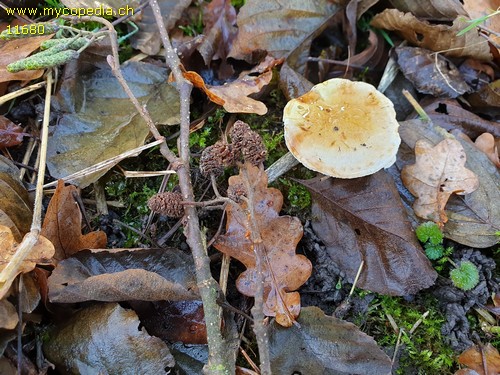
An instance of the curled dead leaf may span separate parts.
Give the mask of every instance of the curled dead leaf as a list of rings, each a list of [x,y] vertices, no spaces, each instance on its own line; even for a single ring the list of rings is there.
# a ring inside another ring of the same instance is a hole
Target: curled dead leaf
[[[444,55],[451,57],[472,57],[484,61],[490,61],[492,58],[487,40],[483,38],[474,30],[467,32],[463,35],[457,36],[460,31],[469,25],[463,17],[457,17],[454,21],[452,26],[442,24],[434,25],[418,19],[411,13],[405,13],[395,9],[387,9],[377,15],[372,19],[371,26],[378,28],[396,31],[411,44],[437,52],[443,52]]]
[[[465,167],[466,155],[462,145],[456,139],[444,139],[434,147],[425,140],[419,140],[415,145],[416,162],[412,165],[404,167],[401,173],[403,183],[413,195],[417,198],[413,206],[416,215],[427,220],[432,220],[442,226],[448,219],[444,209],[449,197],[454,193],[461,195],[471,193],[479,187],[479,180],[473,172]]]
[[[54,257],[57,260],[62,260],[81,250],[86,249],[105,248],[107,241],[107,237],[105,233],[101,231],[96,231],[83,235],[81,231],[82,229],[82,214],[75,200],[75,195],[77,195],[77,187],[70,185],[64,186],[64,180],[59,180],[56,190],[49,204],[43,224],[41,233],[49,239],[53,243],[56,250]]]
[[[41,235],[39,235],[27,256],[26,257],[17,268],[16,272],[13,273],[13,277],[6,280],[0,280],[0,299],[5,296],[16,276],[20,274],[29,272],[35,268],[36,264],[45,264],[49,263],[54,254],[54,247],[48,239]],[[3,225],[0,225],[0,273],[4,270],[20,246],[21,245],[15,242],[11,229]],[[25,238],[26,238],[32,234],[28,233]]]

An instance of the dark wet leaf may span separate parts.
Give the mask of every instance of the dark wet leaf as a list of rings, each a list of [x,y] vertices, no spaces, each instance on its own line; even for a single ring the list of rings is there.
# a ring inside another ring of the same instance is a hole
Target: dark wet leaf
[[[23,129],[19,126],[15,124],[4,116],[0,116],[0,147],[10,147],[18,145],[22,142],[24,136],[29,135],[22,131]]]
[[[276,0],[255,0],[247,2],[239,11],[237,18],[238,33],[230,53],[230,57],[250,61],[254,52],[258,50],[265,50],[272,56],[276,58],[283,57],[293,50],[310,34],[319,27],[333,14],[340,8],[333,2],[324,0],[311,1],[291,0],[284,2]]]
[[[284,328],[275,323],[270,327],[269,334],[271,365],[273,373],[280,374],[334,375],[349,374],[368,374],[387,375],[391,373],[391,360],[377,345],[374,339],[362,332],[353,324],[333,317],[327,316],[317,307],[302,308],[298,321],[300,327],[295,326]]]
[[[158,54],[162,45],[157,25],[151,7],[147,6],[143,11],[140,20],[137,24],[139,31],[131,37],[131,44],[133,48],[138,49],[142,52],[149,55],[154,55]],[[191,0],[160,0],[158,1],[167,31],[170,31],[181,17],[184,10],[191,4]]]
[[[125,310],[117,304],[99,304],[79,311],[64,323],[56,323],[54,329],[50,332],[48,340],[44,342],[43,350],[48,359],[55,364],[59,374],[121,374],[125,375],[148,374],[160,375],[169,373],[169,368],[175,365],[174,359],[170,353],[166,344],[160,339],[149,335],[144,328],[140,328],[140,322],[136,314],[131,310]]]
[[[467,13],[464,9],[461,1],[457,0],[422,0],[418,1],[408,0],[390,0],[391,4],[400,11],[412,13],[415,17],[434,20],[442,20],[453,21],[458,16],[467,16]]]
[[[214,0],[205,6],[203,14],[204,22],[204,32],[205,37],[201,45],[196,47],[202,56],[206,65],[209,65],[210,61],[220,59],[225,60],[231,47],[237,32],[235,25],[236,21],[236,11],[229,0]]]
[[[106,301],[142,300],[147,301],[170,300],[190,300],[198,298],[193,262],[191,256],[171,247],[163,249],[139,249],[132,251],[125,249],[111,252],[105,251],[92,253],[88,251],[81,251],[73,257],[64,260],[59,263],[48,280],[50,302],[71,303],[91,300]]]
[[[469,86],[465,82],[456,66],[450,61],[441,56],[423,48],[411,47],[397,47],[396,51],[400,68],[407,79],[413,83],[415,87],[420,93],[429,94],[438,97],[446,97],[455,98],[465,93],[470,90]]]
[[[481,112],[488,113],[488,111],[496,111],[496,113],[500,112],[500,79],[492,82],[485,86],[477,92],[472,94],[467,97],[467,99],[473,107]],[[497,128],[500,129],[500,127],[497,122]]]
[[[206,328],[204,320],[203,303],[199,300],[192,300],[190,301],[176,301],[140,302],[132,303],[132,307],[136,312],[149,333],[166,341],[171,342],[182,342],[185,344],[207,344],[207,339]]]
[[[464,17],[457,17],[454,21],[452,26],[441,24],[435,25],[418,19],[410,13],[401,12],[396,9],[387,9],[373,17],[371,24],[374,27],[389,30],[397,31],[405,39],[413,45],[431,50],[437,52],[442,52],[445,56],[452,57],[470,57],[489,62],[492,58],[487,40],[478,35],[477,30],[472,30],[467,32],[463,35],[457,37],[457,33],[469,25]]]
[[[320,178],[301,182],[309,189],[314,199],[313,210],[313,230],[326,245],[328,254],[346,275],[349,282],[353,282],[362,260],[365,261],[357,286],[361,288],[388,295],[404,295],[413,294],[432,285],[437,275],[422,250],[411,227],[393,180],[385,171],[380,171],[373,175],[350,180],[328,178],[324,180]]]
[[[479,179],[479,186],[477,190],[464,196],[451,197],[447,204],[446,212],[448,219],[444,226],[444,236],[467,246],[483,248],[495,245],[498,240],[495,232],[500,230],[500,175],[497,169],[489,160],[485,154],[461,138],[457,139],[462,145],[465,151],[467,160],[465,167],[473,171]],[[434,145],[440,142],[446,137],[451,137],[445,130],[431,124],[426,124],[419,120],[401,121],[399,131],[404,144],[413,150],[418,140],[423,139]],[[403,158],[398,157],[398,169],[415,161],[410,158]]]
[[[62,115],[49,137],[47,165],[53,177],[62,178],[142,145],[149,133],[149,129],[108,67],[85,74],[78,74],[64,79],[56,98]],[[146,105],[154,121],[160,124],[174,124],[178,122],[179,112],[179,98],[176,88],[167,83],[167,70],[152,64],[140,62],[132,62],[122,65],[122,72],[132,91],[142,105]],[[96,172],[74,182],[80,187],[84,187],[95,181],[110,168]]]
[[[455,100],[447,99],[438,99],[425,103],[421,103],[425,111],[434,123],[448,131],[456,129],[459,130],[468,136],[474,139],[484,132],[488,132],[496,137],[500,137],[500,124],[484,119],[473,113],[461,107],[459,103]]]

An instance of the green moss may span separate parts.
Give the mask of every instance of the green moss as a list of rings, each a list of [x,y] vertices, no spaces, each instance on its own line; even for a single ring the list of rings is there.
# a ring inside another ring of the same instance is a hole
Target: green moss
[[[472,262],[468,261],[462,261],[458,267],[453,269],[450,273],[450,277],[453,283],[456,287],[461,289],[465,291],[470,290],[477,286],[479,279],[479,273],[477,267]]]
[[[311,196],[308,190],[302,185],[298,183],[288,179],[284,178],[280,178],[279,181],[283,186],[284,188],[282,189],[286,196],[291,207],[296,210],[303,210],[311,206]]]
[[[418,305],[405,301],[403,298],[386,296],[377,296],[368,310],[369,315],[366,323],[368,334],[372,335],[381,347],[395,347],[398,334],[394,331],[387,318],[387,313],[392,316],[399,328],[403,328],[404,332],[401,337],[400,349],[401,353],[399,367],[396,373],[404,374],[418,368],[419,374],[452,374],[454,365],[454,354],[452,350],[443,340],[441,333],[441,327],[445,320],[437,308],[437,301],[432,297],[428,296]],[[409,332],[426,311],[430,312],[410,336]]]

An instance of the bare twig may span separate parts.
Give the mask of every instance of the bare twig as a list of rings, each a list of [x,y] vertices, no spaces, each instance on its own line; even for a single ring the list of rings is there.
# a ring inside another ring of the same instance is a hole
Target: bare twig
[[[15,278],[22,263],[38,240],[42,225],[42,221],[41,216],[42,212],[43,184],[45,176],[45,172],[48,137],[48,130],[50,115],[51,94],[52,84],[52,71],[49,69],[46,80],[46,92],[44,114],[42,126],[40,150],[35,197],[35,204],[31,228],[29,233],[25,236],[7,265],[0,273],[0,295],[4,295]]]
[[[241,170],[245,185],[248,201],[247,207],[249,215],[249,224],[250,238],[255,255],[255,264],[257,272],[255,296],[255,301],[252,310],[252,315],[254,319],[254,332],[256,336],[258,346],[260,363],[260,370],[262,375],[271,375],[269,351],[269,343],[267,331],[267,327],[265,324],[265,316],[263,311],[264,301],[264,284],[263,263],[266,257],[265,250],[255,214],[254,205],[256,205],[254,195],[254,186],[251,184],[247,169],[244,166]]]
[[[207,255],[206,242],[201,232],[198,215],[195,206],[185,206],[185,230],[186,240],[191,249],[195,265],[197,281],[203,305],[207,330],[207,339],[209,350],[209,359],[205,369],[206,373],[211,375],[220,374],[233,374],[235,364],[229,361],[228,348],[220,330],[218,308],[216,300],[220,287],[211,275],[209,259]],[[179,160],[170,160],[178,174],[180,186],[184,201],[195,201],[193,191],[189,167],[190,157],[189,137],[190,115],[190,96],[192,88],[191,83],[184,79],[181,71],[179,58],[171,45],[157,0],[149,0],[157,24],[165,51],[166,62],[170,68],[175,79],[180,98],[180,115]]]

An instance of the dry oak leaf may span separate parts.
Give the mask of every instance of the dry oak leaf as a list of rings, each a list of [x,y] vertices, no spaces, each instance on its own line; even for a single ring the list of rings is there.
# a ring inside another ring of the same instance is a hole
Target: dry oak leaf
[[[465,167],[466,155],[462,145],[456,139],[444,139],[434,147],[425,140],[418,140],[415,145],[415,152],[416,160],[415,164],[404,167],[401,173],[403,183],[413,195],[417,198],[413,206],[416,215],[427,220],[432,220],[441,226],[448,221],[444,208],[451,194],[455,193],[461,195],[471,193],[479,187],[479,180],[473,172]]]
[[[49,263],[54,254],[54,247],[48,239],[41,235],[40,235],[28,254],[18,267],[14,276],[29,272],[35,268],[36,264],[45,264]],[[0,273],[4,270],[7,265],[18,249],[19,245],[15,240],[11,230],[6,226],[0,224]],[[8,291],[14,279],[15,278],[0,281],[0,300],[4,297]],[[29,232],[27,236],[31,235]]]
[[[48,238],[54,244],[55,250],[54,258],[57,260],[65,259],[77,252],[84,249],[93,249],[106,247],[107,241],[107,237],[105,233],[101,231],[94,231],[87,234],[83,235],[81,231],[82,223],[82,215],[75,198],[77,194],[77,187],[70,185],[64,186],[64,180],[59,180],[56,190],[49,204],[43,224],[41,234]]]
[[[492,58],[487,40],[480,36],[475,29],[467,32],[463,35],[457,36],[460,31],[469,25],[464,17],[459,16],[454,21],[452,26],[442,24],[434,25],[424,21],[420,20],[410,13],[405,13],[395,9],[387,9],[373,17],[371,22],[371,26],[383,29],[396,31],[405,39],[413,45],[431,50],[437,52],[443,52],[444,55],[450,57],[471,57],[483,61],[490,61]]]
[[[262,168],[246,163],[239,175],[229,177],[229,186],[245,187],[246,173],[254,194],[251,201],[244,200],[239,204],[228,205],[226,209],[227,216],[226,233],[218,238],[214,245],[216,249],[242,262],[248,268],[238,278],[236,282],[237,289],[246,296],[255,296],[257,279],[256,258],[254,247],[260,245],[252,243],[249,233],[251,226],[249,215],[248,204],[253,206],[257,227],[261,240],[262,251],[265,259],[261,260],[263,269],[264,281],[264,303],[263,310],[265,315],[274,316],[279,324],[287,327],[291,326],[300,313],[300,295],[296,290],[310,277],[312,270],[311,262],[304,256],[295,254],[295,249],[303,234],[302,224],[298,218],[289,216],[279,216],[283,201],[283,196],[279,190],[267,187],[268,179],[266,174]]]

